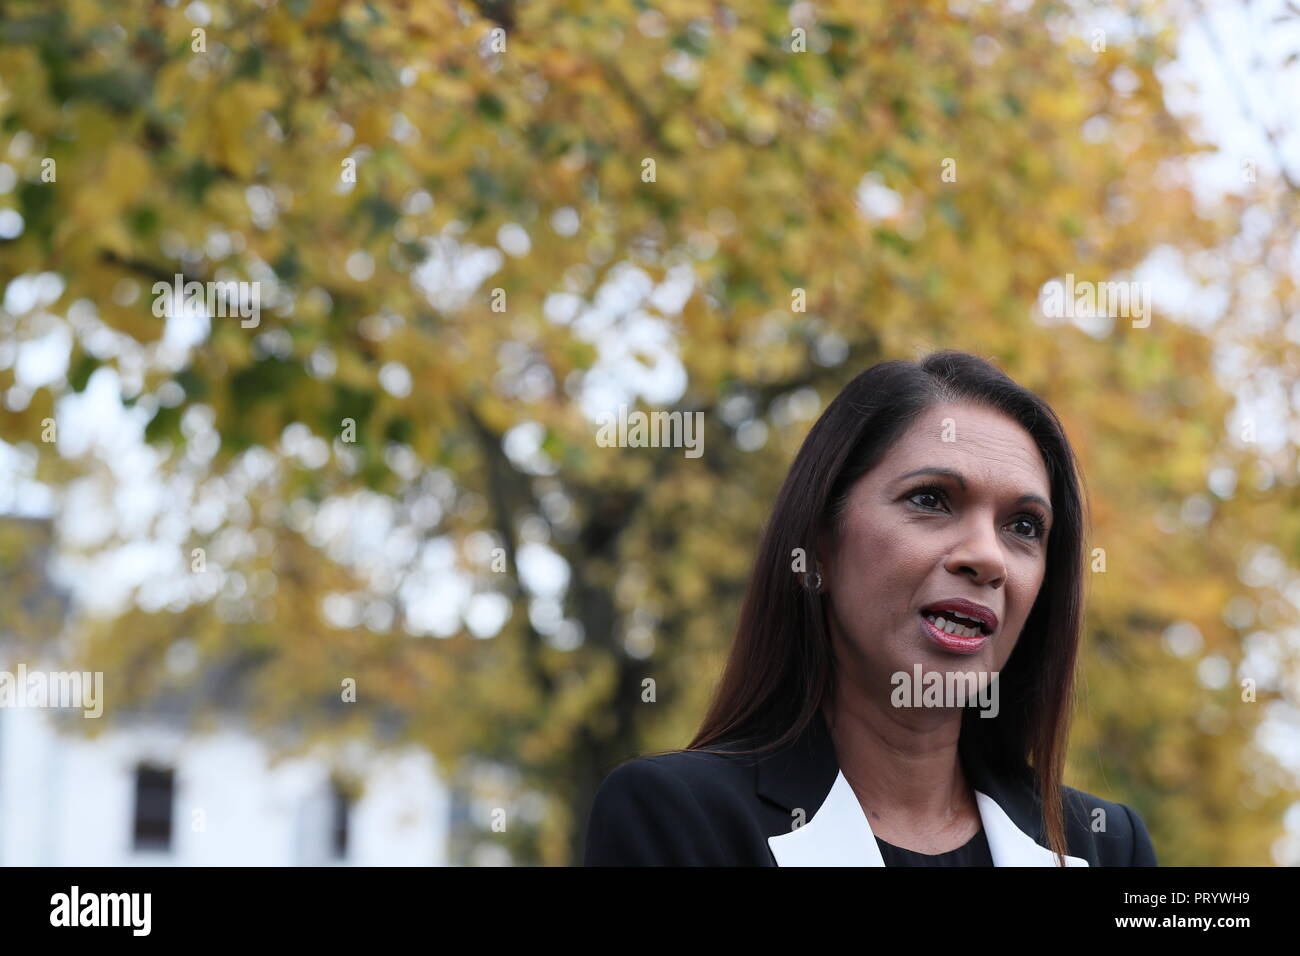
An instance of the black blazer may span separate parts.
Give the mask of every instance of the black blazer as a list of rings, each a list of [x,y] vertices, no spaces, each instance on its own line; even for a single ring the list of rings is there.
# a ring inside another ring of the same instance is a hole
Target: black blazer
[[[621,765],[606,777],[595,796],[586,838],[585,866],[672,865],[729,866],[884,866],[880,851],[856,796],[841,773],[826,722],[819,711],[800,738],[783,749],[761,755],[677,753],[644,757]],[[1063,786],[1068,866],[1157,866],[1155,852],[1143,821],[1129,807]],[[994,866],[1049,866],[1057,864],[1044,839],[1031,783],[998,778],[976,763],[963,763],[976,798]]]

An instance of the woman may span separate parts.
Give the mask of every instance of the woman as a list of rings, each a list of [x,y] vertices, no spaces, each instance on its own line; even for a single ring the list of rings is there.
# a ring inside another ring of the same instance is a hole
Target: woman
[[[889,361],[861,373],[835,399],[810,431],[787,477],[764,535],[725,672],[700,730],[685,750],[634,759],[609,773],[596,795],[588,827],[585,865],[1090,865],[1157,865],[1143,820],[1128,807],[1061,785],[1083,604],[1085,510],[1073,451],[1051,407],[986,361],[958,351],[940,351],[919,362]]]

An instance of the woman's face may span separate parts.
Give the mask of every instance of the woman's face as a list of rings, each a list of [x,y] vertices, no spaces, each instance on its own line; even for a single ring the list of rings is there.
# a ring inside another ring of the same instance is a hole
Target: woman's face
[[[900,671],[911,675],[918,662],[924,671],[993,672],[1003,670],[1039,592],[1046,566],[1046,537],[1051,528],[1050,485],[1046,468],[1034,441],[1021,426],[996,411],[965,403],[935,406],[923,413],[878,465],[862,477],[850,491],[840,534],[824,564],[830,625],[841,674],[875,696]],[[997,626],[990,637],[965,642],[939,639],[930,632],[921,610],[954,599],[966,599],[996,614]]]

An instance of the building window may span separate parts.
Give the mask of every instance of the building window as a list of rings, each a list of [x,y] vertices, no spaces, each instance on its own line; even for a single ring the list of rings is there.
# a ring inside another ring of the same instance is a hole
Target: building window
[[[347,858],[349,829],[351,809],[351,799],[346,791],[337,780],[331,778],[330,787],[331,827],[330,831],[331,857],[336,860],[343,860]]]
[[[174,775],[172,769],[141,764],[136,769],[133,838],[133,846],[136,851],[156,851],[167,852],[171,850],[173,807]]]

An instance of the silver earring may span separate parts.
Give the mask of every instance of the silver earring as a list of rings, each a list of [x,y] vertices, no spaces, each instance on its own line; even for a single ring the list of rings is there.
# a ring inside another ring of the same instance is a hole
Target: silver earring
[[[815,570],[812,574],[812,578],[811,587],[814,592],[820,592],[822,588],[822,576],[820,570]]]

